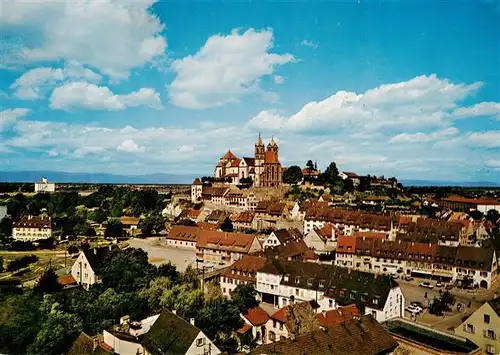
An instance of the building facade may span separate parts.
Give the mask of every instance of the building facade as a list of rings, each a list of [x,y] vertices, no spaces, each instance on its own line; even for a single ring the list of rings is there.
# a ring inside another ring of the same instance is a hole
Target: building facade
[[[15,240],[26,241],[34,241],[43,239],[47,239],[52,237],[52,230],[51,217],[45,216],[27,216],[23,217],[18,221],[13,223],[12,235]]]
[[[34,188],[35,193],[44,193],[42,192],[48,193],[55,192],[56,187],[54,183],[49,183],[47,178],[46,177],[42,177],[40,181],[36,182],[35,181]]]

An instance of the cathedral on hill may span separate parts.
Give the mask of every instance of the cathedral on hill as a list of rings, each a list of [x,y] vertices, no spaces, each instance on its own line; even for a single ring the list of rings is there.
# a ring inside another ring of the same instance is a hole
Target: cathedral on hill
[[[259,133],[259,138],[255,145],[254,157],[245,157],[239,158],[233,154],[230,150],[221,157],[215,169],[215,178],[218,180],[224,180],[232,184],[239,184],[243,182],[253,180],[253,186],[260,187],[274,187],[282,184],[282,180],[283,168],[279,160],[278,151],[278,146],[272,137],[266,149]]]

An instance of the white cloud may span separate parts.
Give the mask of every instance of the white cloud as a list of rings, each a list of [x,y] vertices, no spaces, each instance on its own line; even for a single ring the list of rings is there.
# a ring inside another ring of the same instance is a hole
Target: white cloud
[[[470,107],[457,108],[453,113],[453,116],[459,118],[465,117],[488,116],[499,115],[497,118],[500,118],[500,103],[494,102],[482,102]]]
[[[273,46],[273,33],[271,29],[259,31],[250,29],[243,33],[235,29],[228,35],[217,35],[211,36],[197,53],[175,61],[171,64],[171,69],[176,73],[176,77],[168,89],[171,102],[175,105],[186,108],[198,109],[221,106],[225,104],[237,101],[247,94],[266,94],[260,87],[259,79],[264,76],[273,74],[276,67],[293,61],[294,57],[290,54],[281,55],[268,52]]]
[[[283,77],[279,75],[275,75],[274,78],[274,82],[279,85],[283,84],[284,83],[284,79]]]
[[[76,60],[81,63],[97,68],[103,73],[118,79],[127,78],[131,69],[140,67],[164,55],[167,45],[166,40],[161,33],[164,28],[158,17],[152,14],[151,9],[156,0],[133,1],[93,0],[61,1],[27,1],[6,0],[2,1],[2,26],[27,26],[35,33],[39,33],[43,42],[23,48],[15,54],[25,61]]]
[[[254,117],[247,123],[250,128],[263,128],[269,131],[277,131],[282,129],[287,123],[287,118],[282,116],[277,113],[269,111],[262,111]]]
[[[116,149],[119,151],[127,152],[132,153],[143,152],[145,151],[145,147],[141,147],[138,145],[132,140],[126,140],[121,143],[120,144]]]
[[[486,165],[495,169],[500,169],[500,160],[491,159],[491,160],[486,161]]]
[[[16,108],[14,109],[8,109],[1,111],[0,112],[0,132],[4,128],[13,124],[14,124],[17,119],[26,115],[30,112],[30,110],[26,108]]]
[[[310,47],[311,48],[316,49],[318,48],[318,44],[308,40],[304,39],[301,43],[302,46]]]
[[[391,143],[424,143],[439,139],[457,135],[460,131],[454,127],[449,128],[438,131],[430,133],[424,133],[420,132],[412,134],[406,133],[402,133],[397,135],[393,137],[388,141]]]
[[[476,132],[472,133],[467,136],[466,140],[469,145],[477,147],[492,148],[500,147],[500,130],[494,130],[496,131]]]
[[[59,155],[58,151],[55,149],[50,149],[47,153],[48,155],[52,157],[57,156]]]
[[[339,91],[333,95],[321,101],[313,101],[306,104],[296,113],[288,117],[274,116],[278,123],[274,124],[270,121],[274,117],[264,110],[257,115],[269,118],[262,122],[261,129],[274,128],[277,124],[284,129],[292,131],[307,130],[326,130],[343,129],[349,132],[356,132],[362,130],[379,130],[383,128],[403,128],[407,130],[420,127],[436,127],[444,125],[452,119],[450,111],[457,107],[457,102],[471,94],[483,85],[479,82],[468,85],[464,84],[455,84],[446,79],[439,79],[435,74],[428,76],[419,76],[404,82],[384,85],[360,94],[353,92]],[[259,120],[252,118],[249,122],[254,126]]]
[[[17,98],[31,100],[43,98],[48,90],[65,81],[83,80],[91,82],[99,82],[101,78],[100,75],[87,68],[85,68],[74,62],[69,62],[66,67],[62,69],[60,68],[41,67],[32,69],[21,76],[9,87],[14,90],[14,94]]]
[[[50,98],[50,107],[54,109],[66,110],[70,110],[74,108],[83,108],[99,110],[122,110],[128,107],[145,106],[157,109],[162,109],[162,107],[159,94],[153,89],[149,88],[142,88],[138,91],[125,95],[117,95],[110,91],[108,87],[91,84],[84,82],[72,82],[59,87],[54,90]]]
[[[90,154],[96,154],[101,153],[105,150],[103,147],[97,146],[84,146],[82,147],[77,149],[72,153],[77,157],[82,157],[86,156]]]

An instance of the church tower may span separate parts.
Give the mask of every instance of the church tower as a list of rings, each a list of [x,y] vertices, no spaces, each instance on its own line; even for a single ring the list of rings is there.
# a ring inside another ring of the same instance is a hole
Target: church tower
[[[269,151],[272,151],[276,153],[278,153],[278,146],[276,142],[275,143],[274,138],[273,136],[267,147],[268,152]]]
[[[261,175],[264,170],[265,148],[265,147],[262,141],[260,133],[259,134],[258,140],[255,146],[255,179],[254,186],[258,186],[257,187],[261,186],[261,180],[260,182]]]

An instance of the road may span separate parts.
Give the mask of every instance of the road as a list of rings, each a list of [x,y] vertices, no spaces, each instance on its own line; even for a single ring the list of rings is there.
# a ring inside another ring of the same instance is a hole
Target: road
[[[154,237],[152,238],[139,239],[133,238],[128,240],[130,247],[136,248],[140,248],[147,252],[149,260],[152,264],[159,265],[166,263],[169,261],[176,266],[178,271],[183,272],[189,265],[196,266],[196,254],[195,250],[168,247],[164,244],[166,240],[162,239],[161,242],[158,238]]]

